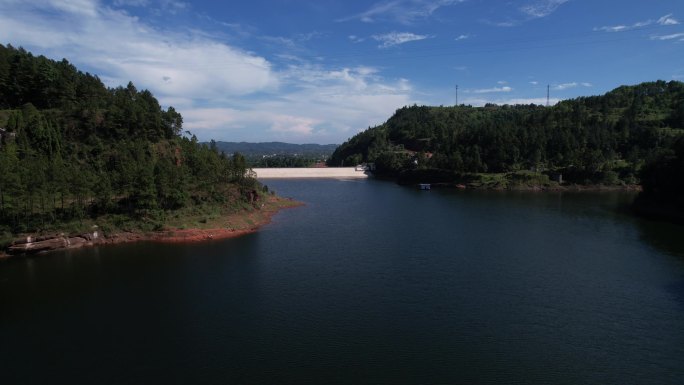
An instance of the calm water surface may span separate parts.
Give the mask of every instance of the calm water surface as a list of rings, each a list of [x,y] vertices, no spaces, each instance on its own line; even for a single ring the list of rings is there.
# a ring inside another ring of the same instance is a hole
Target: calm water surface
[[[0,263],[0,382],[4,384],[381,384],[519,383],[524,384],[684,384],[684,227],[634,219],[619,209],[633,198],[631,194],[507,193],[440,191],[423,192],[380,181],[273,180],[266,183],[278,193],[307,202],[305,207],[284,211],[258,233],[236,239],[189,245],[133,244],[72,251]]]

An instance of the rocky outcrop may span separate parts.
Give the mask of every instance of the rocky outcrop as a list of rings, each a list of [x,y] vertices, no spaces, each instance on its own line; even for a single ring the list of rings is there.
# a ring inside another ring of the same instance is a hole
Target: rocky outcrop
[[[24,254],[32,254],[60,249],[71,248],[76,248],[93,244],[101,239],[97,230],[93,232],[74,236],[69,236],[62,234],[34,237],[30,236],[14,241],[7,249],[7,253],[11,255]]]

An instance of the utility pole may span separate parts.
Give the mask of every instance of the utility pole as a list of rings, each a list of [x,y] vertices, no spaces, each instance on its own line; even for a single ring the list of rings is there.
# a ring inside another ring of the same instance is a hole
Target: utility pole
[[[458,89],[459,87],[456,83],[455,88],[455,106],[458,106]]]

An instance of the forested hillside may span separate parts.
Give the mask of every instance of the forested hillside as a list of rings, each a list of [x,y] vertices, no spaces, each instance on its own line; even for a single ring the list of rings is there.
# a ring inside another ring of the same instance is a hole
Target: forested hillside
[[[256,196],[257,182],[248,176],[245,160],[239,153],[230,158],[198,143],[196,137],[181,137],[183,118],[172,106],[164,110],[148,90],[139,90],[130,82],[126,87],[106,88],[97,76],[81,72],[66,60],[55,61],[9,46],[0,46],[0,233],[36,232],[80,226],[99,218],[97,223],[120,228],[161,228],[169,218],[192,213],[208,213],[247,205]]]
[[[439,107],[414,106],[401,108],[384,124],[359,133],[338,148],[329,161],[330,165],[352,165],[362,162],[375,162],[378,173],[394,175],[422,169],[425,176],[433,171],[442,176],[473,173],[501,173],[528,170],[562,174],[566,181],[585,184],[600,183],[609,184],[638,183],[641,167],[670,147],[677,137],[684,133],[684,83],[658,81],[634,86],[622,86],[602,96],[582,97],[561,102],[552,107],[533,105],[502,105]]]
[[[654,160],[645,165],[641,173],[643,190],[635,201],[635,207],[637,211],[648,216],[671,219],[684,224],[684,136],[680,136],[671,149],[659,153]]]

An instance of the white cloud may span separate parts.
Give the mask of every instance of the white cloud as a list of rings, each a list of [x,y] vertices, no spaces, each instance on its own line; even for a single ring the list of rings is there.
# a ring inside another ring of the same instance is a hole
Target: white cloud
[[[125,85],[130,79],[140,88],[153,89],[159,98],[182,94],[189,97],[210,99],[227,94],[247,94],[277,88],[278,80],[267,60],[263,58],[192,33],[185,34],[156,30],[124,12],[98,6],[97,1],[81,0],[77,2],[60,2],[59,6],[45,2],[28,2],[15,5],[11,11],[0,5],[0,36],[12,36],[15,42],[57,59],[65,57],[76,61],[78,65],[98,74],[111,86]],[[75,10],[76,3],[82,7]],[[91,17],[82,17],[84,12]]]
[[[651,25],[655,23],[662,26],[667,26],[676,25],[680,24],[679,21],[672,17],[672,14],[668,14],[659,18],[659,19],[655,21],[651,19],[634,23],[629,25],[625,24],[622,24],[611,26],[594,27],[594,31],[615,32],[622,32],[636,29],[644,27]]]
[[[558,7],[559,7],[570,0],[541,0],[522,6],[520,9],[523,13],[533,18],[541,18],[546,17],[555,12]]]
[[[556,85],[552,88],[555,90],[560,90],[560,91],[568,89],[577,87],[579,84],[576,82],[572,82],[570,83],[565,83]]]
[[[424,40],[430,37],[427,35],[420,35],[408,32],[390,32],[390,33],[379,35],[373,35],[372,37],[373,39],[382,43],[379,47],[382,48],[386,48],[397,45],[403,44],[408,42],[415,41]]]
[[[514,89],[508,86],[503,86],[505,87],[497,87],[482,89],[476,89],[471,91],[474,93],[480,94],[489,93],[493,93],[510,92]]]
[[[288,115],[276,115],[271,119],[272,123],[271,130],[275,132],[280,132],[284,133],[309,136],[314,130],[316,125],[320,123],[318,120],[304,117]]]
[[[340,143],[366,127],[381,124],[398,108],[412,103],[413,86],[406,78],[389,81],[384,79],[377,68],[365,66],[346,68],[328,69],[318,65],[304,63],[291,66],[280,74],[281,91],[273,97],[255,100],[233,99],[220,104],[232,106],[228,108],[221,106],[207,111],[190,109],[189,113],[182,112],[187,126],[202,132],[202,136],[226,140],[263,141],[264,135],[270,140],[278,140],[299,143],[311,142],[324,143]]]
[[[187,126],[202,132],[202,136],[228,140],[263,141],[264,131],[269,139],[293,142],[339,143],[366,127],[383,123],[398,107],[411,104],[412,86],[408,80],[400,79],[390,82],[383,79],[376,68],[364,66],[351,68],[327,69],[317,65],[301,64],[292,66],[281,74],[282,88],[289,90],[269,99],[244,101],[236,98],[225,104],[232,106],[203,109],[190,109],[188,113],[182,112]]]
[[[470,38],[470,35],[466,34],[462,34],[455,38],[456,42],[457,41],[465,40]]]
[[[651,36],[651,40],[661,40],[661,41],[677,39],[682,38],[684,37],[684,33],[674,33],[676,34],[663,35],[659,35]]]
[[[537,81],[530,81],[529,83],[532,85],[537,85],[540,83]]]
[[[631,28],[625,25],[617,25],[615,26],[610,26],[596,27],[595,26],[594,31],[615,32],[619,32],[624,31],[629,29]]]
[[[436,11],[440,8],[454,5],[466,1],[464,0],[391,0],[373,4],[368,10],[355,15],[338,20],[341,22],[356,20],[368,23],[379,21],[388,20],[395,21],[404,24],[411,24],[419,20],[429,18]]]
[[[561,91],[565,90],[578,87],[580,86],[585,87],[593,87],[593,84],[588,82],[582,82],[580,83],[576,82],[568,82],[570,83],[565,83],[554,85],[551,89]]]
[[[677,25],[681,23],[676,19],[672,17],[672,14],[668,14],[658,19],[657,23],[660,25],[666,26],[673,25]]]
[[[275,140],[298,142],[339,143],[366,127],[384,122],[396,109],[413,103],[411,83],[405,79],[384,79],[378,68],[366,66],[328,68],[302,60],[291,60],[288,67],[278,68],[266,58],[226,44],[201,31],[189,32],[175,25],[173,30],[164,30],[145,23],[123,11],[103,6],[97,0],[72,2],[42,1],[29,2],[8,0],[0,3],[0,36],[12,36],[12,44],[58,60],[65,57],[82,70],[98,74],[105,84],[115,87],[133,81],[137,88],[151,90],[164,106],[173,105],[184,117],[184,128],[195,133],[202,141],[211,139],[260,141]],[[301,35],[294,38],[307,39],[316,35]]]

